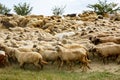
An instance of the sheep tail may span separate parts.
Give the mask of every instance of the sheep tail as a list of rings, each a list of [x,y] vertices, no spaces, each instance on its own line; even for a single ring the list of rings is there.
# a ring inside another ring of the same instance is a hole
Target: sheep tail
[[[90,59],[89,61],[88,54],[85,58],[88,63],[92,62],[91,61]]]
[[[47,64],[49,63],[43,60],[40,60],[40,63],[43,64]]]

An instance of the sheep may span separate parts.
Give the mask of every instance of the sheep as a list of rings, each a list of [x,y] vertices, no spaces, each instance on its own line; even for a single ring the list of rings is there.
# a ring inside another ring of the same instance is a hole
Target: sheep
[[[4,44],[5,43],[0,43],[0,48],[4,51],[5,51],[8,56],[9,56],[10,52],[11,54],[12,47],[9,47]]]
[[[57,51],[49,50],[43,50],[45,51],[40,51],[40,53],[45,61],[52,61],[52,65],[54,62],[58,62],[59,58],[58,60],[59,57]]]
[[[116,43],[112,42],[105,42],[107,43],[103,43],[96,45],[92,45],[89,49],[88,51],[91,53],[92,53],[93,57],[94,58],[96,54],[95,53],[96,49],[95,51],[95,47],[101,47],[105,45],[116,45]]]
[[[65,16],[70,17],[76,17],[76,14],[68,14]]]
[[[43,60],[43,58],[39,53],[35,52],[20,52],[19,50],[15,49],[14,49],[12,53],[15,54],[12,56],[15,56],[20,64],[20,68],[24,68],[25,63],[31,63],[35,65],[37,67],[43,69],[43,64],[47,64],[47,62]]]
[[[60,45],[65,48],[74,49],[79,48],[83,48],[83,46],[79,44],[74,43],[68,44],[63,44],[60,42],[58,42],[58,45]]]
[[[28,22],[26,26],[31,27],[41,27],[45,24],[43,20],[39,20],[36,18],[34,18],[32,19]]]
[[[4,51],[1,51],[0,49],[0,67],[1,67],[5,66],[9,64],[8,61],[7,56]]]
[[[9,28],[9,30],[13,31],[17,31],[24,32],[24,28],[19,27],[15,27],[13,28]]]
[[[59,45],[65,48],[72,49],[76,49],[83,48],[87,51],[88,51],[86,47],[81,44],[74,43],[68,44],[63,44],[60,42],[58,42],[58,46]],[[88,53],[88,52],[86,52],[87,57],[89,60]]]
[[[68,37],[76,35],[75,34],[75,32],[62,32],[64,33],[59,33],[55,35],[54,36],[60,40],[61,40],[65,37]]]
[[[120,14],[119,13],[115,13],[113,14],[109,14],[110,21],[111,20],[116,21],[120,21]]]
[[[41,47],[46,50],[54,50],[56,48],[54,46],[58,43],[54,42],[50,42],[43,41],[39,42],[39,43],[38,47],[37,45],[36,48],[40,48]]]
[[[116,44],[111,45],[109,44],[107,45],[96,47],[92,50],[99,56],[102,57],[103,63],[105,64],[106,63],[105,60],[106,59],[112,56],[112,57],[115,56],[116,57],[120,55],[120,45]]]
[[[118,43],[116,44],[120,44],[120,37],[108,36],[110,37],[100,37],[102,38],[97,37],[91,38],[91,37],[88,39],[92,40],[90,41],[96,45],[100,43],[113,42]]]
[[[2,43],[0,43],[0,47],[4,52],[5,50],[5,52],[8,57],[8,62],[10,62],[10,64],[14,62],[16,62],[14,57],[11,56],[14,54],[10,53],[14,50],[13,49],[12,47],[9,47]]]
[[[60,69],[62,67],[64,62],[71,63],[69,62],[72,61],[70,62],[78,60],[79,61],[83,63],[82,65],[83,71],[86,71],[88,66],[89,70],[90,68],[88,64],[90,61],[90,59],[89,61],[86,54],[86,50],[84,48],[74,49],[69,49],[68,47],[68,49],[61,46],[57,45],[56,49],[59,55],[60,61],[61,59],[61,64],[59,66]],[[70,64],[70,68],[71,70],[71,66],[73,65]]]
[[[18,51],[25,52],[32,52],[34,50],[31,48],[27,48],[21,47],[16,49],[20,50]]]
[[[51,61],[53,63],[57,61],[58,61],[58,54],[56,50],[55,52],[55,48],[44,48],[46,47],[41,45],[39,46],[34,45],[33,50],[40,53],[45,61]],[[51,45],[51,47],[52,47],[52,46]]]

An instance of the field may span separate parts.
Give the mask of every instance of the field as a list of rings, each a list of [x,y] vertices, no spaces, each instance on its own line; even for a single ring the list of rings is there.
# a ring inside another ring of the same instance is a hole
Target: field
[[[79,69],[78,65],[73,68],[73,70],[69,71],[71,70],[66,70],[66,67],[64,67],[60,70],[58,70],[55,64],[53,65],[46,65],[43,70],[38,70],[32,65],[27,66],[26,64],[25,69],[26,70],[20,69],[18,65],[13,65],[8,67],[2,68],[0,68],[0,80],[120,80],[120,66],[116,64],[112,63],[106,64],[105,65],[101,63],[97,62],[97,63],[94,62],[90,64],[90,65],[92,69],[87,71],[88,72],[81,72],[81,69]]]

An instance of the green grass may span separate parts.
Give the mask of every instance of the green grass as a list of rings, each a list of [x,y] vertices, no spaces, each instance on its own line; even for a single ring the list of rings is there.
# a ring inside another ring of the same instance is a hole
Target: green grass
[[[44,68],[43,70],[38,71],[34,69],[29,69],[25,70],[21,69],[17,66],[11,66],[13,67],[0,68],[0,80],[120,80],[120,75],[118,75],[106,72],[95,72],[87,73],[83,72],[85,73],[81,72],[72,72],[64,70],[57,70],[57,68],[53,67],[49,67],[49,66]]]

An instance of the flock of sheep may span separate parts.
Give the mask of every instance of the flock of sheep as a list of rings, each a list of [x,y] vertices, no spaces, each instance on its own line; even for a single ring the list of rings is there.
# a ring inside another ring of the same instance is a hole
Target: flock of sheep
[[[28,16],[8,15],[1,15],[0,22],[1,20],[0,26],[1,30],[0,31],[0,66],[4,67],[13,64],[17,64],[14,62],[18,62],[20,66],[20,68],[24,68],[25,66],[23,65],[31,63],[35,65],[38,69],[43,69],[44,64],[49,64],[50,62],[55,63],[58,67],[58,69],[61,69],[65,64],[70,70],[76,64],[80,65],[83,71],[87,71],[87,69],[91,69],[90,65],[89,65],[92,60],[97,57],[103,60],[104,64],[110,60],[116,60],[117,63],[120,63],[120,30],[119,25],[120,25],[119,21],[115,21],[110,19],[111,18],[105,18],[101,16],[97,16],[94,12],[85,12],[87,13],[79,14],[78,16],[74,14],[65,15],[64,17],[56,16],[49,16],[45,17],[41,15],[39,16],[32,15]]]

